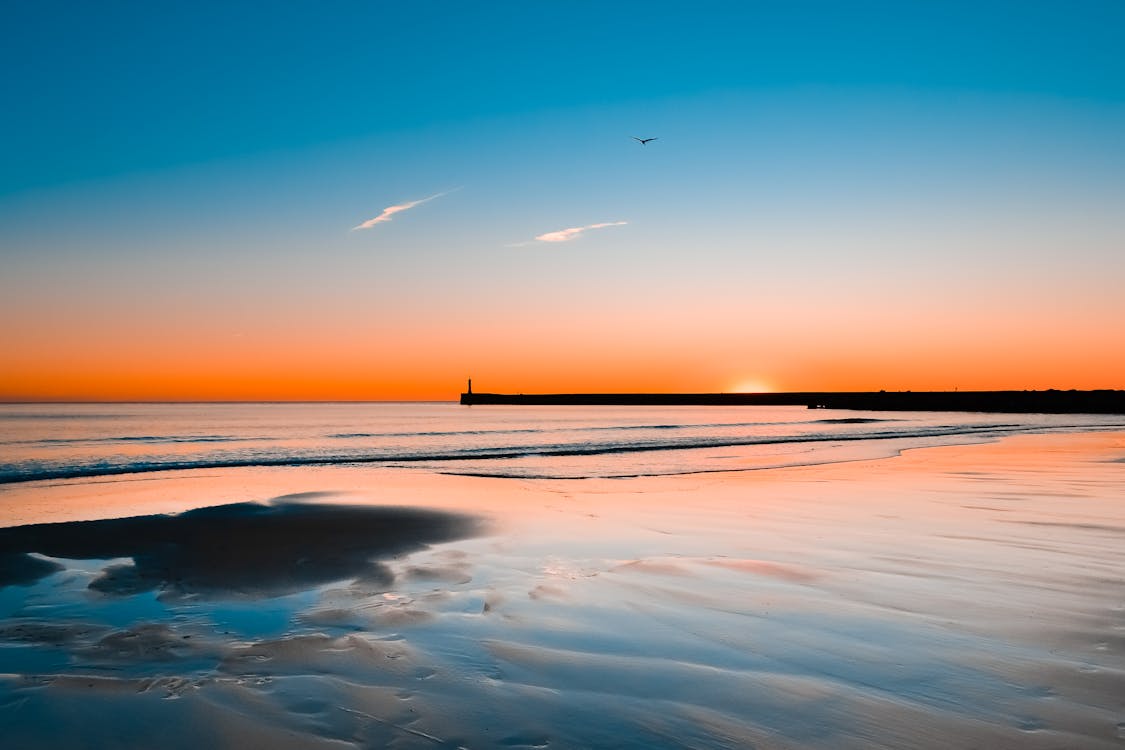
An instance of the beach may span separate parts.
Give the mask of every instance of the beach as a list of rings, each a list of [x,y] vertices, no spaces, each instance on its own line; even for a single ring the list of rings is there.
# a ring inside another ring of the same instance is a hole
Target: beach
[[[653,471],[578,471],[570,454],[524,472],[529,458],[505,458],[502,471],[442,461],[223,466],[211,456],[206,467],[0,484],[0,727],[10,747],[228,747],[1003,748],[1113,748],[1125,745],[1125,436],[1111,424],[1010,430],[994,420],[987,437],[956,430],[935,443],[929,423],[908,438],[820,441],[770,452],[729,436],[711,448],[654,450],[637,460]],[[786,435],[806,416],[785,412]],[[748,422],[741,413],[711,434]],[[581,466],[613,463],[599,453]],[[870,428],[842,422],[831,429]]]
[[[0,40],[0,547],[0,750],[1125,750],[1125,43],[1125,2],[475,3],[124,3],[6,3]]]

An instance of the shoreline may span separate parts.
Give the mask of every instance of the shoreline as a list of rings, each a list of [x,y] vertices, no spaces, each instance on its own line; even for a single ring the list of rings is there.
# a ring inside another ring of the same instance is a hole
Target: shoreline
[[[494,506],[487,495],[510,498],[556,486],[567,493],[601,495],[641,495],[656,491],[678,492],[687,487],[781,481],[811,472],[829,474],[858,465],[887,466],[915,461],[916,457],[946,451],[985,451],[988,446],[1027,443],[1029,448],[1066,443],[1125,446],[1125,427],[1019,432],[997,436],[973,435],[953,436],[972,439],[899,447],[884,453],[814,461],[700,471],[616,476],[574,477],[563,476],[537,477],[467,472],[451,473],[420,467],[373,464],[251,465],[157,470],[90,477],[36,480],[0,484],[0,528],[42,523],[106,520],[153,513],[180,513],[224,504],[315,495],[325,503],[371,502],[412,507],[465,508],[482,504]],[[453,497],[454,487],[464,498]]]
[[[175,472],[141,481],[69,482],[0,491],[0,513],[23,514],[42,523],[146,515],[142,522],[83,525],[63,523],[11,532],[26,551],[41,543],[94,559],[30,558],[67,570],[25,570],[29,586],[0,588],[0,721],[16,744],[50,746],[79,732],[93,741],[147,747],[157,727],[176,726],[178,747],[283,742],[279,747],[462,746],[678,748],[684,745],[806,748],[1115,748],[1125,679],[1125,612],[1119,573],[1125,563],[1125,511],[1120,502],[1125,451],[1124,430],[1009,435],[993,441],[910,448],[894,457],[721,474],[512,481],[379,467],[342,466]],[[323,539],[304,533],[307,522],[327,523]],[[336,545],[341,522],[352,541]],[[483,527],[456,525],[476,517]]]
[[[951,429],[944,427],[921,427],[912,432],[891,432],[848,434],[802,434],[716,438],[709,438],[697,442],[671,441],[634,445],[607,444],[521,445],[438,452],[419,451],[387,454],[271,455],[250,457],[206,456],[183,460],[140,461],[118,465],[109,463],[29,470],[17,464],[0,468],[0,494],[8,488],[24,485],[39,486],[46,482],[121,481],[133,476],[196,471],[224,471],[232,469],[310,469],[349,465],[396,468],[417,467],[424,471],[470,476],[474,475],[534,479],[536,475],[492,473],[486,470],[442,470],[436,467],[478,463],[485,467],[494,461],[518,460],[525,457],[593,459],[631,454],[637,455],[667,452],[722,449],[747,450],[777,446],[809,447],[870,444],[874,446],[909,441],[977,442],[974,438],[997,439],[1010,435],[1055,432],[1061,433],[1123,429],[1125,424],[1085,425],[1063,424],[1031,425],[990,425],[985,433],[979,425],[967,424]],[[843,418],[818,420],[829,423],[852,423],[881,422],[887,419]],[[592,474],[590,478],[626,478],[646,475],[640,474]],[[554,475],[542,475],[537,478],[562,478]],[[1104,418],[1111,415],[1091,415]]]

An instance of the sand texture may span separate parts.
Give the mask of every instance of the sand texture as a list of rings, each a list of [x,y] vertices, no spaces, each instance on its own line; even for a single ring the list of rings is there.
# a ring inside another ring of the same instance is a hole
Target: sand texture
[[[1125,434],[1104,432],[1010,437],[994,443],[921,449],[881,459],[743,473],[591,480],[498,479],[357,466],[234,469],[156,474],[141,480],[16,484],[0,491],[7,527],[0,531],[0,714],[5,748],[377,748],[1121,748],[1125,738]],[[53,524],[21,525],[33,508],[49,508]]]

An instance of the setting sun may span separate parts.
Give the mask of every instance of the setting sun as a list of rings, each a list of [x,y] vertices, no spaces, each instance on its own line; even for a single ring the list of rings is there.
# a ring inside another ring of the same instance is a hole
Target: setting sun
[[[768,393],[774,390],[768,383],[760,379],[745,379],[737,382],[735,386],[731,388],[731,392],[740,393]]]

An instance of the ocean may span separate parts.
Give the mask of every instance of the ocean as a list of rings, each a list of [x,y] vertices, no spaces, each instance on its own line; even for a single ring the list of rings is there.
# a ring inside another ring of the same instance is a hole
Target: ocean
[[[1125,423],[1120,416],[852,412],[788,407],[466,407],[449,403],[276,404],[11,404],[0,406],[0,743],[6,748],[557,748],[768,748],[773,749],[1120,748],[1125,738]]]
[[[612,478],[750,470],[880,457],[911,448],[994,440],[1012,434],[1125,428],[1125,417],[1117,415],[1008,415],[957,413],[896,413],[809,409],[798,407],[587,407],[465,406],[429,403],[0,404],[0,483],[84,478],[174,470],[244,467],[372,464],[454,474],[530,478]]]

